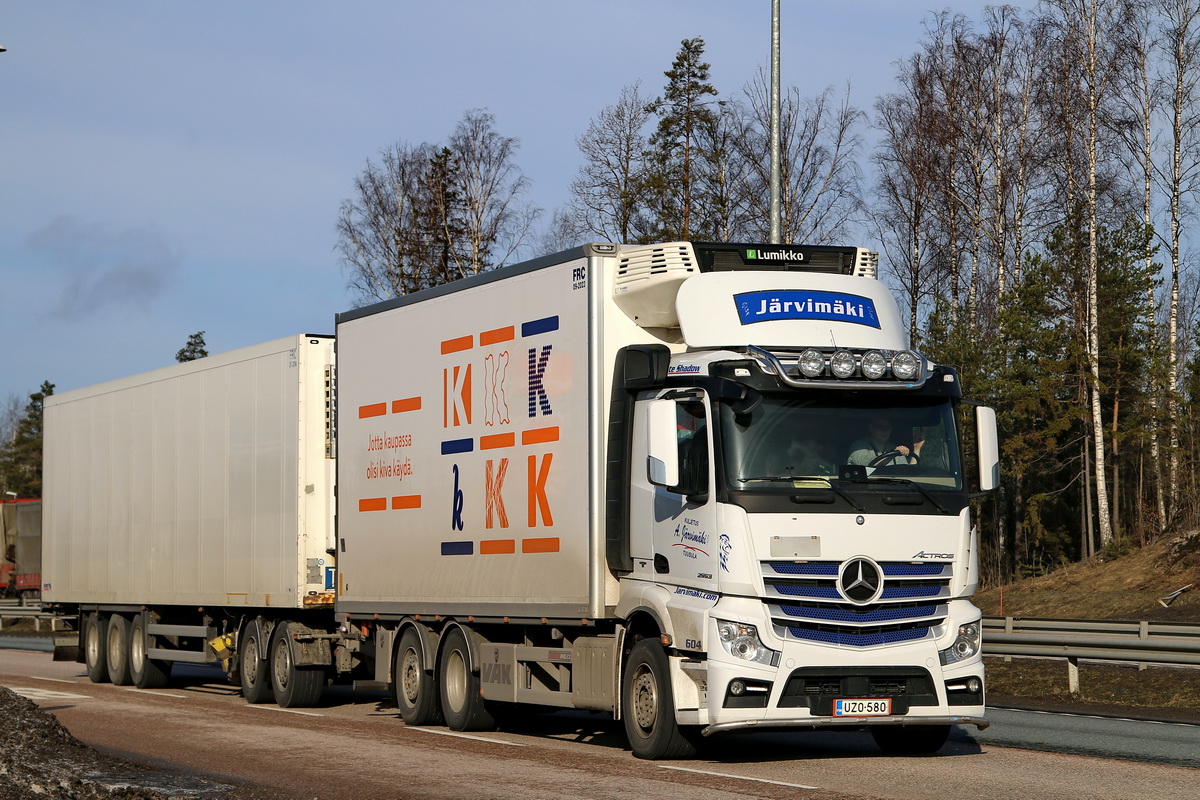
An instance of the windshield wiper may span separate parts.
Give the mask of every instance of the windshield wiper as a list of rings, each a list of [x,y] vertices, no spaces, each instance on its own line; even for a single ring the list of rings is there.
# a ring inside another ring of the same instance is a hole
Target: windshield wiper
[[[951,514],[952,512],[919,484],[908,478],[882,477],[877,478],[873,477],[869,479],[871,483],[882,483],[902,485],[910,487],[927,499],[943,514]]]
[[[776,476],[756,476],[736,479],[741,482],[760,481],[785,481],[790,482],[812,480],[825,481],[829,481],[829,476],[821,475],[780,475]]]

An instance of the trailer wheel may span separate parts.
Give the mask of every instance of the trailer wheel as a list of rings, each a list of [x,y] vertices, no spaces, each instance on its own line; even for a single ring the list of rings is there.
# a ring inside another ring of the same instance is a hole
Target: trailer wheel
[[[84,622],[84,649],[85,661],[88,677],[92,683],[101,683],[109,681],[107,661],[107,629],[108,619],[96,611],[87,616]]]
[[[148,658],[146,654],[147,647],[146,616],[142,614],[133,619],[129,636],[129,667],[133,685],[140,689],[163,688],[169,681],[170,663]]]
[[[442,719],[437,686],[433,674],[425,671],[420,635],[415,628],[409,627],[403,632],[395,655],[393,693],[402,718],[407,725],[418,726],[440,724]]]
[[[445,637],[439,660],[439,678],[438,685],[442,711],[447,726],[456,731],[481,731],[495,729],[495,722],[485,705],[481,694],[478,675],[472,672],[469,651],[466,639],[461,629],[455,627]]]
[[[935,753],[945,745],[950,732],[950,725],[928,725],[926,726],[873,726],[869,729],[876,744],[884,753],[891,755],[926,755]]]
[[[276,625],[271,644],[270,673],[275,702],[282,708],[292,708],[313,707],[319,700],[323,691],[325,680],[324,670],[319,667],[296,667],[291,638],[288,634],[288,625],[284,621]]]
[[[238,663],[240,682],[244,699],[250,704],[261,704],[271,701],[274,696],[271,685],[267,656],[268,644],[264,635],[263,627],[257,619],[246,624],[238,650]]]
[[[627,736],[634,756],[645,759],[676,759],[694,755],[696,751],[675,720],[674,704],[668,659],[661,645],[654,639],[647,638],[638,641],[633,647],[625,669],[622,684],[622,715]]]
[[[109,617],[106,635],[106,650],[107,668],[110,681],[115,685],[121,686],[130,685],[132,681],[130,670],[130,630],[128,618],[120,614],[114,614]]]

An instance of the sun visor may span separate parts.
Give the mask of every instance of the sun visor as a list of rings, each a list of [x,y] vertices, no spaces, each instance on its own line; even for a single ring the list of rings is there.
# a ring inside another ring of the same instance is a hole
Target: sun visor
[[[690,348],[710,348],[753,345],[766,348],[825,347],[829,346],[901,350],[906,348],[905,329],[892,296],[880,282],[869,278],[813,273],[780,272],[762,273],[715,272],[695,275],[682,282],[677,294],[676,309],[683,338]]]

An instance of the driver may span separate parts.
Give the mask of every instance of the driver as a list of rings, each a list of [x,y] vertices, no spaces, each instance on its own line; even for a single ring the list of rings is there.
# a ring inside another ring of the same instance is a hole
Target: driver
[[[916,464],[919,460],[920,449],[924,443],[923,435],[918,432],[912,447],[896,443],[891,438],[892,426],[890,420],[884,416],[874,416],[868,423],[866,436],[851,443],[847,464],[876,467],[909,464]]]

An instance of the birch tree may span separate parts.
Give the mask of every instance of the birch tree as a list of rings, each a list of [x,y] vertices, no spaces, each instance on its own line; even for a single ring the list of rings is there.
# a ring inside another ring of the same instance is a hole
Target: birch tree
[[[1099,335],[1099,251],[1098,230],[1101,220],[1099,176],[1102,168],[1101,142],[1106,104],[1110,102],[1114,84],[1114,75],[1120,63],[1115,32],[1124,30],[1130,23],[1130,8],[1126,0],[1052,0],[1049,4],[1062,33],[1062,45],[1076,67],[1082,93],[1083,117],[1080,121],[1084,159],[1084,222],[1087,237],[1086,304],[1088,370],[1092,381],[1088,388],[1095,467],[1095,493],[1101,547],[1106,546],[1114,539],[1108,489],[1104,419],[1101,401]]]
[[[1170,213],[1168,249],[1170,262],[1169,297],[1167,328],[1167,391],[1165,396],[1168,433],[1168,451],[1170,455],[1167,480],[1171,490],[1169,514],[1178,506],[1178,493],[1180,458],[1180,428],[1177,410],[1178,404],[1180,329],[1179,321],[1182,222],[1200,183],[1200,96],[1196,88],[1200,76],[1200,2],[1196,0],[1156,0],[1163,19],[1161,42],[1167,54],[1164,78],[1170,92],[1170,131],[1171,155],[1165,183]]]

